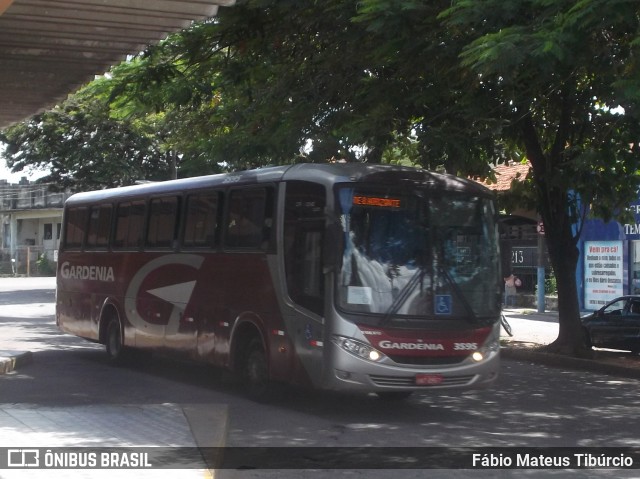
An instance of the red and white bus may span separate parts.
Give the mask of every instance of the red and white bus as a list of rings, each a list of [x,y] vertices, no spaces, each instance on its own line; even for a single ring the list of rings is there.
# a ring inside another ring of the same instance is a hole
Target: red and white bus
[[[319,388],[373,392],[385,397],[404,397],[417,390],[484,387],[498,377],[499,361],[500,302],[502,293],[496,219],[492,194],[478,183],[417,169],[365,164],[300,164],[81,193],[71,196],[65,205],[57,275],[57,323],[63,331],[104,344],[110,358],[116,363],[133,350],[162,351],[228,368],[240,374],[252,394],[261,395],[274,382],[305,384]]]

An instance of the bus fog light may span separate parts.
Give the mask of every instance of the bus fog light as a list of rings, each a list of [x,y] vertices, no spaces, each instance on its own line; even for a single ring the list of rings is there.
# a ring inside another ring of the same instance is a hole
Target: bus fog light
[[[483,360],[484,359],[484,355],[479,351],[475,351],[472,355],[472,359],[477,362],[479,362]]]
[[[344,350],[360,358],[375,362],[378,362],[385,358],[386,356],[374,348],[367,344],[354,339],[340,336],[334,336],[333,341],[334,343]]]

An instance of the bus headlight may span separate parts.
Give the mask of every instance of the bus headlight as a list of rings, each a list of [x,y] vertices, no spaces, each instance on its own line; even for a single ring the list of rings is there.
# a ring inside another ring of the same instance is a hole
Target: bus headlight
[[[375,362],[378,362],[387,357],[386,356],[371,346],[367,344],[351,338],[340,336],[333,336],[333,342],[344,350],[360,358]]]
[[[471,355],[471,360],[475,362],[480,362],[488,358],[500,350],[499,333],[499,323],[498,327],[494,329],[485,342],[480,348]]]

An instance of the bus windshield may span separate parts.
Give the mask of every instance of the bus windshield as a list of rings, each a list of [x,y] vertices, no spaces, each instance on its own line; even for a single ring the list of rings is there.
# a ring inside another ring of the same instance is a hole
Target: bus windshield
[[[362,314],[361,321],[377,323],[391,319],[487,319],[499,313],[498,242],[493,202],[489,199],[454,192],[417,190],[412,192],[383,189],[359,189],[351,186],[338,189],[338,199],[341,211],[340,219],[343,235],[342,254],[337,297],[338,307],[346,312]]]

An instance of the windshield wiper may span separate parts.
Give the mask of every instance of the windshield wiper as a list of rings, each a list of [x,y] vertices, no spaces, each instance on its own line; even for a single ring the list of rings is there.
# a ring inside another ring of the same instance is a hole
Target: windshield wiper
[[[426,273],[424,266],[418,266],[418,270],[413,275],[408,282],[404,285],[383,316],[380,322],[380,326],[387,324],[391,317],[393,315],[401,308],[419,283],[423,280]]]

